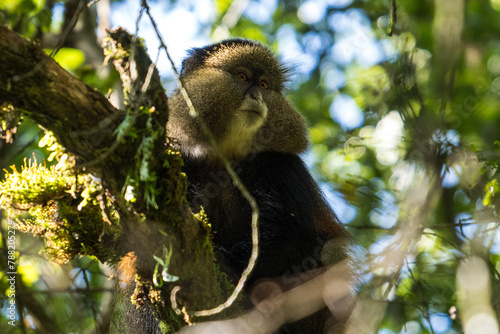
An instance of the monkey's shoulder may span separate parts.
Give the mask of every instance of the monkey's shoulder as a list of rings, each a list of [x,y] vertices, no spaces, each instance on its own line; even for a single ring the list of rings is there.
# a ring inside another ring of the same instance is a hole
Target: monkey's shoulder
[[[288,225],[290,229],[312,226],[316,215],[325,204],[319,188],[301,159],[298,155],[271,151],[253,154],[242,162],[234,163],[233,167],[243,184],[257,201],[263,219],[267,218],[286,217],[285,220],[294,220],[294,225]],[[203,159],[186,159],[184,168],[188,178],[188,198],[194,210],[198,210],[201,206],[219,221],[230,221],[235,218],[245,216],[249,218],[251,211],[248,203],[234,184],[232,179],[222,166],[215,166]]]
[[[274,151],[267,151],[249,155],[245,160],[238,162],[233,162],[232,166],[246,187],[260,186],[264,188],[273,188],[276,192],[280,192],[281,187],[291,186],[292,188],[296,186],[300,188],[312,186],[312,190],[317,191],[315,183],[299,155]],[[209,183],[222,188],[234,186],[225,168],[219,163],[212,163],[212,159],[194,158],[186,158],[184,170],[188,177],[189,183],[203,184]]]

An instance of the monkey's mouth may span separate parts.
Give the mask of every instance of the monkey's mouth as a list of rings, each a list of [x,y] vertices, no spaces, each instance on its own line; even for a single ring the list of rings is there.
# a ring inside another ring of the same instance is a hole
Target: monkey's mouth
[[[252,114],[250,115],[254,114],[262,118],[265,118],[265,111],[261,110],[251,109],[245,109],[241,111],[246,112]]]
[[[256,117],[264,119],[267,117],[267,108],[260,108],[247,106],[245,107],[240,109],[240,112],[247,116],[245,117],[254,118]]]
[[[267,111],[268,113],[267,107],[264,103],[260,103],[254,100],[250,99],[245,99],[239,109],[239,111],[247,115],[247,117],[253,117],[257,116],[264,119],[267,117]]]

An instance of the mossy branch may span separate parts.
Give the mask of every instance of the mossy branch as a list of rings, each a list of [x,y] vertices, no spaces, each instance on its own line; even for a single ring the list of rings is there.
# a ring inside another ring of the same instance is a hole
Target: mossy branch
[[[56,173],[60,182],[59,194],[35,201],[26,196],[26,188],[2,187],[2,206],[14,208],[24,200],[36,218],[24,229],[31,232],[44,231],[40,234],[47,239],[49,229],[59,243],[52,255],[65,261],[78,254],[93,254],[102,261],[112,262],[130,253],[137,271],[138,292],[147,296],[159,319],[167,322],[169,330],[178,330],[180,321],[168,308],[171,284],[153,284],[153,275],[169,271],[167,277],[179,277],[175,284],[185,287],[177,300],[189,309],[202,309],[216,306],[231,289],[215,265],[208,224],[202,216],[193,215],[186,200],[186,179],[181,170],[182,160],[179,153],[170,147],[166,139],[165,127],[168,117],[168,103],[157,72],[140,42],[122,29],[112,30],[105,44],[105,53],[119,71],[127,98],[125,111],[116,108],[100,93],[64,70],[41,50],[40,46],[24,39],[5,27],[0,27],[0,96],[1,115],[16,109],[54,134],[71,164],[67,164],[63,174],[56,170],[44,169],[40,166],[28,166],[19,173]],[[73,229],[78,226],[93,232],[78,245],[72,243]],[[22,200],[14,196],[14,188],[21,191],[15,194],[26,197]],[[89,190],[91,182],[98,182],[93,190]],[[91,181],[84,181],[91,174]]]

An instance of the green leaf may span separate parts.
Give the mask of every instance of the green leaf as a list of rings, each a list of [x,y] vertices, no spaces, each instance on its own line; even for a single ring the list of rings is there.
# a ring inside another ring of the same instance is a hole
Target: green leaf
[[[85,54],[81,50],[70,48],[62,48],[53,57],[55,61],[65,69],[69,71],[74,71],[84,64],[85,60]],[[53,51],[50,49],[45,49],[46,54],[49,54]]]

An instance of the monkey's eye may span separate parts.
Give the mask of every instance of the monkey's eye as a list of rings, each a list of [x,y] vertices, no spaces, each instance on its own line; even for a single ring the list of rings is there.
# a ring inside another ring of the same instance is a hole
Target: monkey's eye
[[[243,72],[239,72],[238,74],[237,72],[237,78],[242,81],[244,82],[248,82],[249,80],[248,75]]]
[[[259,87],[264,90],[268,90],[269,88],[269,86],[267,82],[268,81],[262,80],[259,83]]]

